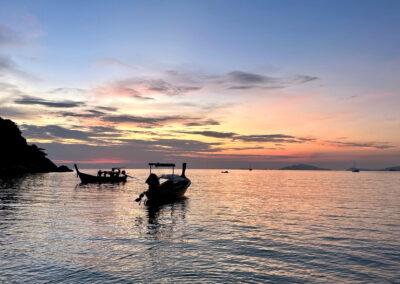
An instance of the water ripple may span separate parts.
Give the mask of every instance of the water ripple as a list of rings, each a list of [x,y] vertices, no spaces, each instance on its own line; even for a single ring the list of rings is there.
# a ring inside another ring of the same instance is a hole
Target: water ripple
[[[133,201],[144,188],[142,181],[148,173],[142,170],[132,170],[140,180],[118,185],[79,185],[74,173],[59,173],[32,175],[0,183],[0,282],[33,283],[150,283],[154,282],[249,283],[281,282],[288,283],[377,283],[400,283],[400,218],[398,208],[400,197],[398,189],[400,177],[399,173],[363,173],[357,176],[347,172],[230,171],[226,176],[215,170],[192,170],[188,172],[193,182],[186,199],[160,206],[139,205]]]

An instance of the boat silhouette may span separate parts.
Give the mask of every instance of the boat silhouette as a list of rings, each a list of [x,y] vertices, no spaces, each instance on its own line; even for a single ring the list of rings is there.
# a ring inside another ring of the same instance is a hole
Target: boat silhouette
[[[360,171],[357,167],[356,169],[356,164],[354,160],[353,165],[352,172],[360,172]]]
[[[99,171],[97,176],[84,173],[80,172],[76,164],[74,164],[75,170],[76,168],[77,175],[80,179],[82,183],[111,183],[126,182],[127,178],[127,176],[124,170],[120,172],[121,168],[114,168],[113,167],[111,171]],[[121,176],[120,173],[122,174]]]
[[[174,170],[175,164],[169,163],[149,163],[150,171],[149,176],[145,182],[149,185],[148,190],[140,194],[136,201],[139,202],[145,195],[148,201],[152,201],[163,202],[176,199],[183,197],[191,183],[190,179],[185,176],[186,164],[187,163],[183,163],[182,167],[182,171],[181,175],[174,174]],[[152,173],[152,167],[158,168],[163,167],[168,167],[172,168],[172,174],[162,175],[159,178],[156,174]],[[166,180],[160,183],[160,179]]]

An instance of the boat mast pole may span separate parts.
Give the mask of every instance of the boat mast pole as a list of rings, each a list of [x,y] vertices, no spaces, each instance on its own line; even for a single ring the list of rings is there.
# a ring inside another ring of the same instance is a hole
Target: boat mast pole
[[[186,165],[188,164],[184,163],[182,165],[182,170],[181,177],[185,178],[186,176],[185,177]]]

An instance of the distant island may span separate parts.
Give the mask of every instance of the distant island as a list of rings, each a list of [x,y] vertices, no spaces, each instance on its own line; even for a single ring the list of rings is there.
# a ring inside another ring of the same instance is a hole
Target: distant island
[[[382,169],[358,169],[361,171],[400,171],[400,166],[392,166],[394,167],[389,167]],[[345,170],[347,171],[351,171],[355,168],[349,168],[347,169]]]
[[[12,121],[8,119],[4,119],[0,117],[0,132],[2,137],[0,140],[0,149],[1,153],[0,164],[0,176],[13,176],[21,174],[30,173],[64,172],[73,171],[66,166],[57,167],[51,160],[46,157],[47,154],[40,148],[35,145],[28,145],[25,138],[22,135],[17,125]]]
[[[400,166],[395,166],[393,167],[388,167],[382,170],[385,171],[400,171]]]
[[[296,165],[287,166],[279,169],[282,170],[322,170],[327,171],[325,170],[330,170],[332,169],[320,168],[312,165],[302,164],[298,164]]]

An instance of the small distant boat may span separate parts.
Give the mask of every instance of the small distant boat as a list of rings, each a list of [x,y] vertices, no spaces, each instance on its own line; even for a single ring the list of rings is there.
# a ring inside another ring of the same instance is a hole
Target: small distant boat
[[[360,171],[357,167],[356,169],[356,164],[354,160],[353,165],[352,172],[360,172]]]
[[[128,176],[124,170],[121,171],[121,168],[114,168],[113,167],[111,171],[103,171],[99,170],[97,176],[84,173],[80,172],[76,164],[74,164],[77,174],[80,179],[82,183],[113,183],[126,182]]]
[[[150,169],[150,174],[145,182],[149,185],[148,190],[139,195],[139,196],[136,200],[138,203],[145,195],[148,201],[164,202],[169,200],[173,200],[178,198],[183,197],[188,187],[190,186],[191,182],[185,175],[186,163],[183,163],[182,167],[182,171],[181,175],[175,175],[174,172],[175,164],[169,163],[149,163]],[[151,172],[152,168],[153,167],[157,168],[162,167],[168,167],[172,168],[172,174],[162,175],[159,177],[155,174]],[[166,180],[160,183],[159,179],[163,179]]]
[[[226,171],[221,171],[221,173],[229,173],[229,171],[225,170]]]

